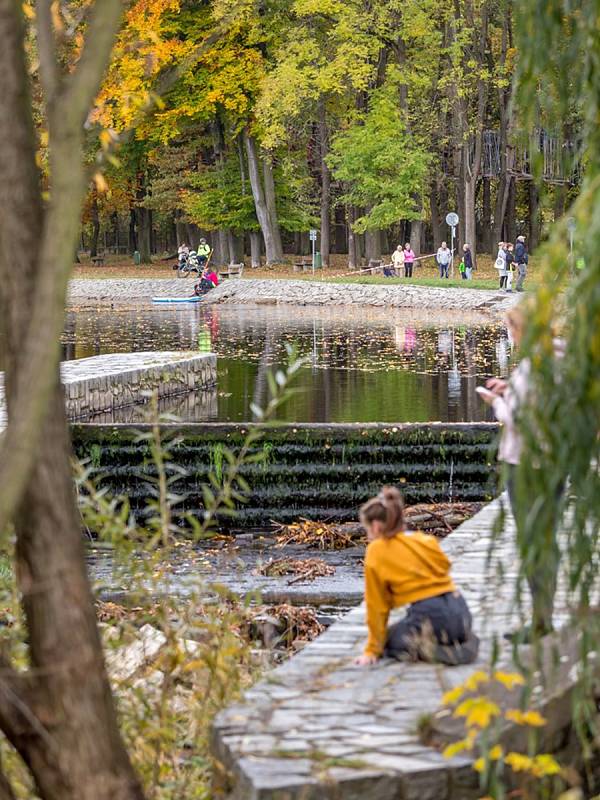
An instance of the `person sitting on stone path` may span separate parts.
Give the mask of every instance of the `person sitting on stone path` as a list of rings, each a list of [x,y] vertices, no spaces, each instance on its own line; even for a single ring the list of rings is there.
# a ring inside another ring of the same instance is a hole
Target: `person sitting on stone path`
[[[419,532],[409,533],[405,531],[402,494],[396,487],[385,487],[360,509],[360,519],[367,531],[368,543],[365,560],[365,595],[368,631],[368,640],[363,654],[355,662],[362,666],[373,664],[382,656],[403,660],[429,660],[451,665],[471,663],[477,656],[479,642],[471,627],[471,614],[465,601],[450,577],[450,562],[435,537]],[[409,605],[405,618],[387,628],[388,618],[391,608]]]
[[[213,270],[206,267],[203,272],[199,281],[194,287],[194,295],[201,296],[206,294],[218,285],[218,277]]]

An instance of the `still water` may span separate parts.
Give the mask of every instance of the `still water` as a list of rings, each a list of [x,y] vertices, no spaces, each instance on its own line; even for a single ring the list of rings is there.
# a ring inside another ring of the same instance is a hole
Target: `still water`
[[[491,414],[475,392],[475,387],[492,375],[505,375],[510,368],[511,350],[504,326],[473,314],[424,313],[387,312],[376,309],[353,308],[338,310],[276,306],[234,306],[208,307],[176,307],[81,310],[69,310],[63,340],[63,359],[73,359],[108,353],[150,350],[191,350],[218,354],[218,387],[209,396],[193,395],[185,400],[175,398],[164,408],[189,421],[247,421],[251,419],[250,403],[266,404],[268,396],[267,372],[286,363],[286,344],[294,344],[307,361],[294,384],[296,392],[281,411],[279,419],[297,422],[336,422],[471,421],[491,419]]]

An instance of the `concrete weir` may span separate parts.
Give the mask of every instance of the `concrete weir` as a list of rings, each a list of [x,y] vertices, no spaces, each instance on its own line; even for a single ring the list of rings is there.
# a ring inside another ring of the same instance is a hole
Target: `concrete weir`
[[[120,408],[146,402],[148,392],[156,391],[159,400],[165,397],[187,392],[208,390],[216,385],[216,356],[212,354],[199,354],[195,352],[165,351],[109,354],[65,362],[61,365],[61,378],[64,386],[67,414],[70,420],[84,419]],[[0,427],[6,423],[3,384],[3,376],[0,372]]]
[[[514,598],[514,578],[518,565],[514,544],[515,536],[513,518],[507,518],[502,536],[494,540],[491,566],[486,565],[494,525],[502,500],[495,500],[444,540],[443,546],[453,562],[453,575],[472,611],[481,648],[477,664],[453,668],[423,663],[409,664],[384,659],[372,668],[357,668],[352,661],[361,652],[366,636],[363,605],[354,609],[290,660],[267,675],[261,682],[246,692],[241,702],[219,713],[213,725],[213,753],[221,769],[222,788],[231,800],[472,800],[482,795],[470,757],[443,758],[439,749],[424,745],[418,732],[439,708],[443,693],[463,682],[471,673],[488,665],[495,637],[502,647],[502,633],[518,624]],[[512,671],[508,643],[499,658],[498,668]],[[509,731],[509,748],[516,746],[520,731]],[[566,725],[562,718],[550,732],[554,735]],[[558,681],[550,684],[551,689],[565,686]],[[564,673],[573,676],[572,663]],[[561,595],[558,608],[566,608]],[[496,568],[503,564],[502,578]],[[558,613],[554,623],[562,622]]]

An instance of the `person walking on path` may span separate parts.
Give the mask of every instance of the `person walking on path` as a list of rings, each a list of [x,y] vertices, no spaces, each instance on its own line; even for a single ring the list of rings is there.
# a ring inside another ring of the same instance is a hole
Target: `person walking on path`
[[[505,247],[506,265],[507,276],[506,279],[505,288],[507,292],[512,293],[512,284],[514,272],[514,262],[515,260],[513,250],[513,243],[506,243]]]
[[[401,276],[402,272],[405,262],[405,255],[403,250],[402,245],[398,245],[396,249],[392,254],[391,258],[393,266],[396,276]]]
[[[472,273],[474,268],[472,254],[469,244],[465,243],[463,246],[463,260],[465,267],[465,275],[467,280],[472,280]]]
[[[411,247],[410,243],[406,243],[404,247],[404,274],[406,278],[413,278],[413,267],[416,256]]]
[[[506,252],[505,248],[506,244],[503,242],[498,242],[498,251],[494,267],[498,271],[499,281],[499,287],[501,290],[505,288],[507,277]]]
[[[563,486],[558,487],[554,503],[539,504],[535,502],[535,498],[525,497],[518,483],[518,466],[521,460],[523,441],[518,425],[519,410],[528,402],[531,367],[531,361],[524,357],[512,373],[508,381],[498,378],[487,380],[486,390],[479,390],[484,401],[492,406],[496,417],[503,425],[499,447],[498,458],[504,465],[509,500],[516,525],[518,547],[522,568],[532,596],[532,625],[505,637],[526,644],[535,636],[542,636],[554,630],[552,621],[560,554],[556,533],[560,516],[560,510]],[[526,324],[526,315],[522,307],[515,307],[509,311],[506,317],[508,332],[517,347],[522,343]],[[544,545],[532,547],[526,536],[525,519],[534,514],[534,528],[544,539]],[[562,354],[560,342],[555,341],[555,357],[559,359]],[[527,469],[539,469],[530,465]]]
[[[517,267],[517,281],[514,289],[518,292],[523,292],[523,284],[527,274],[528,256],[527,248],[525,242],[525,236],[521,235],[517,237],[517,241],[515,249],[515,260]]]
[[[440,273],[440,278],[449,278],[448,271],[452,255],[445,241],[443,241],[436,254],[436,261],[439,267]]]
[[[451,664],[469,664],[476,658],[479,643],[471,628],[471,614],[465,601],[450,577],[450,562],[435,538],[420,532],[410,533],[405,532],[402,495],[396,487],[384,487],[378,495],[360,508],[360,519],[367,531],[368,543],[365,560],[365,592],[368,639],[363,655],[355,661],[362,667],[374,663],[382,656],[405,660],[425,660]],[[407,617],[387,628],[390,609],[409,604]]]

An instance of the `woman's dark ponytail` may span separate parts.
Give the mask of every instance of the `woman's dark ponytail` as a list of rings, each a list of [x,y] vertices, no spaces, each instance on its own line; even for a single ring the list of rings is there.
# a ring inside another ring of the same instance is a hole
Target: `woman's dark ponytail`
[[[390,537],[404,529],[403,499],[399,490],[395,487],[384,486],[378,495],[365,503],[360,509],[360,519],[363,525],[369,525],[376,520],[382,523],[382,529],[381,534],[386,537]]]

